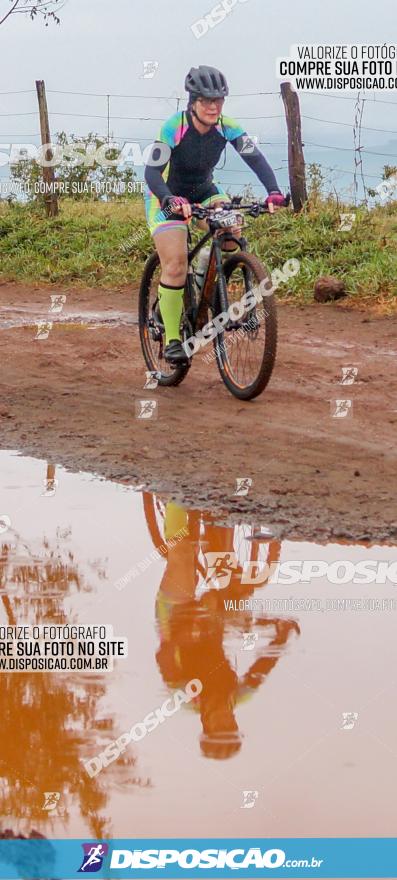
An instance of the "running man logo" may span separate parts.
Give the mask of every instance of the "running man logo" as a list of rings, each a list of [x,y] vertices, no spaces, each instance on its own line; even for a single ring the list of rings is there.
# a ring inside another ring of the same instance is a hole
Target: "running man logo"
[[[349,385],[354,384],[356,378],[358,374],[358,367],[352,366],[342,367],[342,377],[340,381],[340,385]]]
[[[236,479],[236,489],[234,495],[237,496],[247,496],[248,492],[251,487],[253,482],[252,478],[248,477],[240,477]]]
[[[49,312],[54,313],[61,313],[63,309],[63,306],[66,301],[66,295],[55,294],[50,296],[51,300],[51,304],[49,308]]]
[[[61,796],[61,792],[44,792],[44,799],[45,797],[44,803],[42,809],[46,811],[52,811],[56,808]]]
[[[41,495],[47,497],[51,497],[55,494],[58,484],[58,479],[47,478],[43,482],[45,488]]]
[[[98,872],[102,867],[103,858],[108,854],[108,844],[104,843],[97,843],[93,845],[90,843],[86,843],[82,844],[84,853],[83,861],[77,872]]]
[[[340,216],[340,225],[338,231],[350,231],[356,219],[356,215],[353,213],[342,213]]]
[[[144,387],[146,389],[153,389],[157,388],[159,380],[161,377],[161,371],[146,371],[146,379]]]
[[[35,339],[47,339],[49,335],[50,330],[52,329],[53,323],[51,322],[37,322],[37,331]]]
[[[258,142],[258,137],[256,136],[242,135],[241,144],[240,155],[246,155],[254,153],[256,147]]]
[[[243,645],[242,650],[249,651],[254,650],[256,642],[258,641],[258,633],[252,632],[243,632]]]
[[[358,712],[342,712],[343,718],[341,729],[349,730],[353,729],[358,718]]]
[[[254,790],[243,791],[243,803],[240,808],[249,808],[249,809],[254,807],[257,799],[258,799],[258,791]]]
[[[159,61],[150,60],[148,61],[143,61],[143,78],[149,79],[153,78],[159,67]]]
[[[352,399],[338,399],[331,402],[331,414],[333,418],[345,418],[352,415]]]
[[[136,417],[139,419],[151,419],[157,415],[157,401],[153,400],[141,400],[136,402]]]
[[[238,568],[238,564],[237,557],[235,552],[223,551],[219,552],[209,552],[205,554],[207,565],[207,570],[205,584],[217,589],[224,589],[228,587],[232,576],[232,571]]]

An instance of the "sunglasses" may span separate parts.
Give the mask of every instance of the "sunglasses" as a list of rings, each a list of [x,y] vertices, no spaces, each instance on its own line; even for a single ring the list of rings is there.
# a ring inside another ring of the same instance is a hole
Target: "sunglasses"
[[[217,98],[213,99],[209,98],[200,97],[196,100],[204,107],[210,107],[214,104],[217,106],[221,106],[224,102],[224,98]]]

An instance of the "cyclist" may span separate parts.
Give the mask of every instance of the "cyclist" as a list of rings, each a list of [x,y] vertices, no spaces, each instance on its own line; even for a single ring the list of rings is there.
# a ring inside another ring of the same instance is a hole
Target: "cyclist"
[[[279,188],[273,171],[262,153],[248,137],[242,126],[222,112],[224,101],[229,92],[225,76],[215,68],[201,65],[190,70],[185,81],[185,88],[189,95],[187,110],[175,114],[163,124],[158,137],[152,147],[145,169],[146,192],[145,199],[147,221],[155,242],[161,265],[161,275],[159,287],[159,303],[166,336],[165,358],[168,362],[180,364],[186,362],[187,356],[181,343],[180,322],[183,309],[183,294],[187,271],[187,225],[191,217],[191,204],[212,205],[229,200],[222,188],[213,182],[213,171],[229,141],[268,191],[266,203],[278,208],[287,204]],[[234,242],[224,244],[224,250],[235,248]]]
[[[229,759],[241,749],[242,739],[236,715],[237,709],[257,691],[280,660],[293,634],[300,635],[298,623],[293,619],[271,617],[260,612],[254,614],[251,610],[226,611],[226,599],[240,599],[254,595],[257,585],[241,583],[242,568],[240,561],[229,575],[230,582],[219,591],[203,571],[206,590],[201,592],[196,588],[205,586],[200,573],[199,548],[205,548],[205,553],[213,557],[219,553],[227,564],[227,554],[234,554],[234,528],[216,525],[208,514],[204,518],[204,535],[200,532],[199,511],[187,511],[178,504],[170,501],[165,505],[164,536],[169,541],[166,567],[163,573],[156,601],[156,614],[160,643],[155,657],[162,677],[169,689],[185,688],[190,679],[197,678],[202,682],[202,692],[189,703],[190,709],[199,713],[202,727],[200,746],[203,756],[214,759]],[[239,673],[237,662],[232,660],[227,646],[235,645],[242,632],[256,633],[258,644],[250,656],[251,662],[248,669]],[[273,538],[269,546],[268,565],[278,562],[281,548],[279,541]],[[179,537],[185,528],[184,537]]]

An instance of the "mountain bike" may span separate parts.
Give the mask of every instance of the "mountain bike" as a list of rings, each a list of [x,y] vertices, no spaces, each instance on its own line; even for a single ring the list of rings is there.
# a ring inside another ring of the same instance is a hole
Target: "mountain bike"
[[[229,391],[239,399],[250,400],[262,393],[270,379],[276,358],[277,338],[277,320],[275,298],[271,292],[261,296],[264,288],[271,291],[272,285],[270,273],[257,257],[247,252],[247,240],[231,233],[231,228],[244,226],[244,214],[254,218],[266,213],[273,213],[261,202],[242,204],[242,197],[233,197],[230,201],[222,203],[216,207],[192,206],[192,217],[208,222],[208,231],[193,247],[190,229],[188,229],[188,270],[184,293],[184,307],[181,323],[182,341],[187,352],[199,348],[210,362],[208,341],[213,341],[215,359],[222,379]],[[159,308],[158,287],[160,276],[160,262],[157,253],[153,253],[146,262],[141,282],[139,296],[139,328],[142,351],[149,371],[154,373],[160,386],[175,386],[181,383],[190,369],[192,357],[184,365],[173,365],[164,361],[165,333]],[[199,252],[210,239],[211,243],[209,262],[201,288],[196,285],[192,263]],[[221,249],[225,241],[233,241],[237,248],[232,253]],[[243,297],[253,291],[255,296]]]

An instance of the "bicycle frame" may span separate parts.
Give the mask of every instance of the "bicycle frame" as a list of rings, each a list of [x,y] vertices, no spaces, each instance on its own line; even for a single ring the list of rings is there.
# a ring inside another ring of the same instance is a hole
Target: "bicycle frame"
[[[222,250],[222,241],[234,241],[241,250],[247,251],[247,242],[244,237],[238,238],[226,230],[223,232],[210,228],[200,240],[188,253],[188,271],[185,290],[185,311],[195,331],[196,323],[207,322],[207,310],[214,305],[213,296],[215,288],[215,279],[217,281],[221,310],[226,311],[228,307],[227,290],[226,281],[223,270],[223,260],[228,251]],[[210,239],[212,240],[209,261],[201,289],[198,303],[196,300],[191,263],[201,249]],[[188,243],[191,244],[191,233],[188,229]]]

